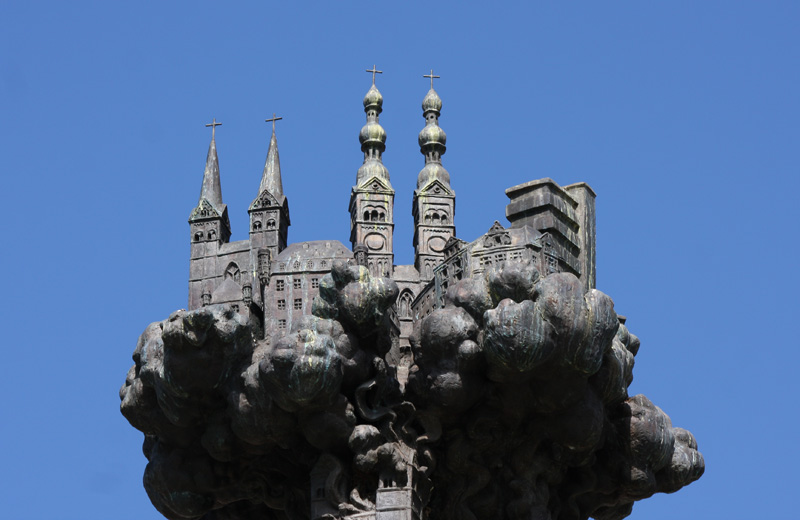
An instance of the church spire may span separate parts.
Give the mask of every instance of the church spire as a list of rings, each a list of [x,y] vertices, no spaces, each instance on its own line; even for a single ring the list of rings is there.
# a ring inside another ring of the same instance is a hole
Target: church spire
[[[214,117],[213,122],[204,126],[208,127],[212,127],[212,138],[209,147],[199,201],[200,204],[204,199],[210,203],[217,211],[221,212],[222,200],[219,164],[215,140],[215,126],[219,126],[223,123],[218,123]]]
[[[382,154],[385,149],[386,133],[379,123],[378,117],[382,110],[383,97],[375,85],[375,75],[382,73],[374,66],[366,71],[372,73],[372,84],[363,101],[366,121],[359,134],[359,139],[364,156],[364,162],[358,170],[356,186],[352,189],[348,211],[351,217],[351,233],[350,240],[354,251],[362,252],[365,246],[368,251],[367,267],[373,276],[390,277],[393,272],[393,232],[394,228],[393,215],[394,198],[395,192],[391,185],[388,171],[382,162]]]
[[[227,208],[222,199],[220,180],[220,171],[215,139],[215,128],[221,124],[214,119],[212,123],[204,125],[212,128],[212,136],[208,152],[198,204],[191,212],[189,218],[191,247],[189,309],[196,309],[207,303],[209,293],[205,276],[216,271],[217,254],[222,244],[228,243],[231,232]]]
[[[423,75],[431,80],[431,87],[422,102],[423,116],[426,120],[426,125],[420,133],[418,140],[421,152],[425,157],[425,165],[418,177],[417,188],[421,189],[434,180],[438,180],[449,186],[450,178],[449,173],[442,165],[441,156],[446,152],[446,135],[439,125],[439,118],[443,102],[433,87],[433,78],[440,78],[431,71],[430,75]]]
[[[283,192],[281,174],[279,154],[275,130],[275,122],[283,117],[277,117],[273,113],[273,118],[264,120],[267,122],[272,122],[272,133],[270,141],[266,160],[259,189],[259,194],[266,190],[270,192],[274,197],[279,198],[283,196]]]
[[[385,150],[386,132],[379,123],[379,115],[382,111],[383,97],[375,85],[375,75],[383,72],[373,68],[366,71],[372,73],[372,84],[363,101],[364,109],[366,116],[366,123],[362,128],[359,135],[359,139],[364,157],[364,162],[357,172],[357,185],[360,186],[376,177],[380,179],[390,186],[388,171],[382,162],[382,154]]]
[[[282,250],[286,247],[288,238],[288,228],[290,224],[288,201],[283,192],[280,163],[275,128],[275,122],[283,118],[274,116],[264,121],[272,123],[272,133],[258,193],[248,209],[250,217],[250,241],[252,262],[255,266],[260,249],[266,249],[269,253],[271,258],[275,259]]]
[[[455,194],[450,185],[450,175],[442,165],[441,156],[446,152],[446,134],[439,126],[438,120],[442,106],[442,100],[433,88],[433,80],[440,77],[431,73],[423,76],[431,79],[431,86],[422,103],[423,115],[427,123],[420,133],[418,140],[421,152],[425,158],[425,164],[418,177],[417,188],[414,192],[412,206],[415,230],[413,241],[415,249],[415,266],[419,272],[421,281],[426,282],[433,279],[433,269],[444,261],[446,245],[455,235],[455,228],[453,220],[455,212]]]

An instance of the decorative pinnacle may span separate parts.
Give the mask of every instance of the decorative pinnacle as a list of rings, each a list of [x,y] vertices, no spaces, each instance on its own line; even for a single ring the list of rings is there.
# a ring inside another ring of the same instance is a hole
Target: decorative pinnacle
[[[273,118],[267,119],[266,118],[265,122],[272,122],[272,132],[275,133],[275,122],[278,120],[282,120],[282,117],[276,117],[276,115],[277,114],[273,113]]]
[[[206,127],[212,127],[212,140],[216,139],[215,138],[215,127],[218,126],[222,125],[222,123],[218,123],[214,117],[213,122],[209,124],[205,124]]]
[[[432,68],[429,75],[423,75],[423,77],[430,78],[431,88],[432,90],[433,88],[433,82],[434,78],[440,78],[440,76],[436,75],[433,74],[433,71]]]
[[[375,74],[381,74],[384,72],[376,69],[376,65],[373,65],[373,69],[367,69],[366,72],[371,72],[372,74],[372,85],[375,85]]]

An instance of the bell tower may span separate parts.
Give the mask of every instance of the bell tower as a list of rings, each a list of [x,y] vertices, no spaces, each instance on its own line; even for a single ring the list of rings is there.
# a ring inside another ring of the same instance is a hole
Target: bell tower
[[[210,302],[210,295],[214,288],[203,285],[213,282],[216,275],[216,261],[220,245],[228,242],[231,234],[230,224],[226,205],[222,201],[219,164],[215,140],[215,127],[221,125],[215,119],[205,127],[212,127],[212,137],[209,147],[198,205],[193,209],[189,217],[191,249],[190,266],[189,297],[188,310],[196,309]],[[209,298],[203,298],[205,293]]]
[[[265,120],[272,123],[272,133],[258,194],[248,209],[250,220],[250,247],[253,255],[261,248],[266,248],[270,253],[270,257],[274,259],[286,247],[290,222],[288,200],[283,193],[280,162],[274,122],[283,119],[273,114],[273,118]],[[256,265],[258,260],[253,256],[251,264]]]
[[[388,171],[382,162],[382,154],[385,150],[386,132],[379,123],[379,115],[382,110],[383,97],[375,85],[375,74],[383,73],[374,67],[366,72],[372,72],[372,84],[363,101],[367,121],[360,131],[359,138],[364,156],[364,161],[357,174],[357,184],[352,188],[349,207],[351,218],[351,234],[350,238],[354,251],[357,244],[364,244],[368,249],[368,267],[372,275],[388,277],[393,275],[393,206],[395,192],[391,185]]]
[[[433,268],[444,260],[444,250],[449,239],[455,236],[454,214],[455,210],[455,194],[450,185],[450,175],[443,166],[441,156],[446,152],[446,135],[439,125],[438,119],[441,113],[442,100],[433,88],[433,79],[438,78],[431,69],[431,74],[423,76],[431,79],[431,87],[421,103],[426,125],[420,133],[418,140],[421,152],[425,158],[425,164],[418,176],[417,187],[413,194],[412,209],[414,228],[415,267],[419,273],[421,282],[425,283],[433,279]]]

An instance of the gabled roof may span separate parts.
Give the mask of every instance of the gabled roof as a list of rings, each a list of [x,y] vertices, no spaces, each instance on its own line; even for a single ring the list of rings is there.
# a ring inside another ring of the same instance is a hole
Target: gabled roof
[[[447,185],[438,179],[434,179],[423,187],[417,190],[418,195],[452,196],[454,195],[451,187]]]
[[[354,187],[354,191],[365,192],[372,192],[395,193],[389,182],[384,178],[377,176],[372,176],[357,185],[359,186]]]
[[[262,208],[283,207],[286,201],[286,197],[282,195],[278,196],[272,195],[274,194],[267,189],[263,189],[259,194],[252,202],[249,208],[251,210]]]
[[[212,294],[212,303],[220,303],[233,302],[242,300],[243,296],[242,290],[240,286],[230,278],[226,278],[219,287],[216,288]]]
[[[220,218],[227,221],[227,207],[224,203],[216,206],[212,204],[206,198],[201,198],[196,207],[192,211],[189,218],[190,221]]]

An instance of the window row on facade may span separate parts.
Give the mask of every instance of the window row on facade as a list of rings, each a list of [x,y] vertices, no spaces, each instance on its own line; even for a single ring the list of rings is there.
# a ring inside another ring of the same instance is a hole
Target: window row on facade
[[[276,291],[285,291],[286,285],[286,281],[281,279],[277,279],[275,287]],[[294,279],[292,282],[293,289],[302,289],[302,279]],[[319,278],[315,277],[310,279],[312,289],[319,289]]]
[[[293,310],[302,310],[302,298],[297,298],[293,300]],[[278,299],[277,302],[277,310],[286,310],[286,299]]]

